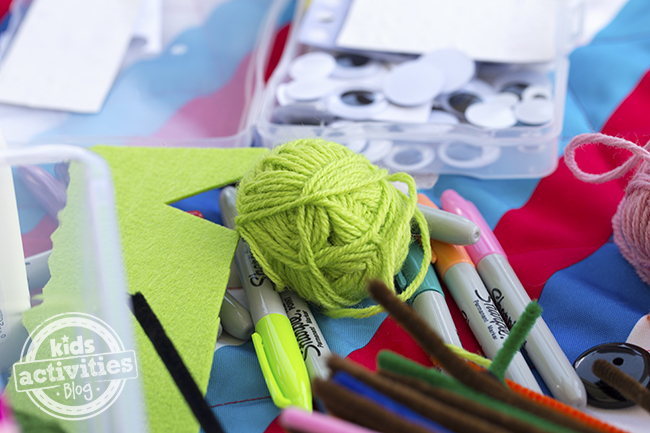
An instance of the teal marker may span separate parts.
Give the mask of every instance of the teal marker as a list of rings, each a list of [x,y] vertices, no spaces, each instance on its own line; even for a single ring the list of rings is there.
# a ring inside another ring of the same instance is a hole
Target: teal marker
[[[446,343],[462,347],[453,319],[446,303],[444,294],[439,281],[431,264],[427,264],[428,269],[424,280],[410,299],[409,302],[418,314],[442,339]],[[401,290],[407,287],[419,272],[423,259],[424,254],[421,246],[418,241],[413,241],[409,248],[409,253],[400,271],[395,278],[395,285]]]

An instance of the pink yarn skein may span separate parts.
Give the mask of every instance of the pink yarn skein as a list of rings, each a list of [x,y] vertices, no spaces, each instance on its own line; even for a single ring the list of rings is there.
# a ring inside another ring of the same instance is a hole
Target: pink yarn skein
[[[643,147],[624,139],[595,133],[577,135],[569,142],[564,151],[565,163],[578,179],[591,183],[601,183],[621,177],[630,170],[639,165],[638,169],[631,179],[627,186],[624,197],[619,204],[616,212],[612,219],[614,243],[618,246],[623,256],[634,268],[639,276],[646,284],[650,285],[650,141]],[[633,156],[620,166],[608,172],[601,174],[592,174],[582,171],[578,166],[575,160],[575,152],[577,148],[586,144],[599,144],[628,150],[632,152]]]

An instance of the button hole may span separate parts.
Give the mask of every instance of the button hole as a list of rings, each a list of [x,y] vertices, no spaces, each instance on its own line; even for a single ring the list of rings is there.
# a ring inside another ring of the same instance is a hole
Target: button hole
[[[623,364],[624,362],[623,358],[618,357],[614,359],[613,360],[613,364],[617,366],[619,366]]]

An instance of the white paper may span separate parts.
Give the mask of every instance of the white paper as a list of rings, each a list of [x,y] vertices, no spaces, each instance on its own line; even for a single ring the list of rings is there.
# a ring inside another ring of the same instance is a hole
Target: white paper
[[[0,102],[31,107],[87,113],[99,112],[111,87],[132,37],[136,18],[140,8],[140,0],[34,0],[9,49],[5,60],[0,67]]]
[[[556,52],[556,19],[558,2],[553,0],[381,0],[353,0],[342,28],[337,38],[337,46],[345,48],[401,53],[420,54],[444,48],[453,48],[463,51],[476,60],[502,62],[537,62],[553,60]]]

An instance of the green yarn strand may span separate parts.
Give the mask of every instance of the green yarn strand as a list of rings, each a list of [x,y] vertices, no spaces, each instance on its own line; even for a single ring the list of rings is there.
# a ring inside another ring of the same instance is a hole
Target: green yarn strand
[[[278,291],[291,290],[320,307],[324,313],[332,317],[366,317],[383,311],[383,307],[354,308],[358,303],[367,298],[366,282],[378,277],[394,290],[393,276],[398,272],[408,253],[412,220],[418,225],[421,235],[428,240],[428,227],[423,215],[417,208],[417,189],[412,177],[404,173],[389,174],[371,163],[365,156],[356,154],[340,144],[317,139],[303,139],[278,146],[260,159],[253,169],[243,177],[238,186],[236,229],[249,244],[255,257]],[[407,289],[399,295],[406,301],[422,282],[431,259],[430,244],[424,241],[424,257],[422,270]],[[390,182],[402,182],[408,186],[408,195],[397,190]]]

